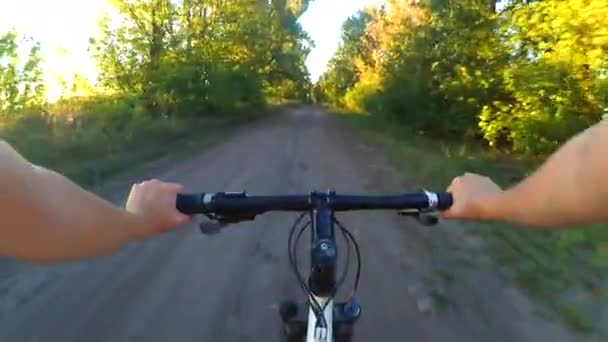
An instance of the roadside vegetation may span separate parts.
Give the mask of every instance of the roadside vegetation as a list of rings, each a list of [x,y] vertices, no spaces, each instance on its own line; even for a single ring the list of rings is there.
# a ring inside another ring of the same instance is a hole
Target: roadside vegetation
[[[587,333],[597,327],[603,335],[607,333],[602,316],[608,304],[608,285],[606,275],[608,271],[608,227],[601,225],[559,232],[532,230],[496,222],[467,223],[473,233],[483,237],[488,251],[500,265],[506,266],[506,274],[513,282],[548,308],[550,315],[555,315],[576,330]],[[467,172],[475,172],[490,176],[502,186],[510,186],[533,170],[540,160],[533,158],[518,158],[462,142],[437,140],[413,131],[408,127],[382,117],[341,112],[340,118],[365,140],[380,147],[388,153],[394,163],[410,177],[412,182],[437,190],[444,189],[454,176]]]
[[[0,33],[0,137],[15,146],[19,152],[32,161],[59,171],[87,186],[92,186],[114,171],[170,152],[182,140],[205,142],[221,129],[225,130],[253,117],[286,100],[306,100],[310,85],[304,62],[309,50],[310,40],[297,22],[298,17],[307,9],[308,1],[219,1],[197,0],[170,1],[166,0],[142,1],[113,0],[114,14],[100,18],[98,35],[90,39],[90,51],[98,66],[98,79],[91,81],[79,75],[62,76],[57,81],[62,87],[61,97],[50,101],[46,95],[49,70],[44,70],[44,57],[34,37],[23,37],[14,31]]]
[[[382,7],[370,7],[347,20],[343,25],[342,44],[330,62],[328,69],[313,89],[315,100],[339,111],[350,114],[340,116],[369,140],[384,147],[417,183],[443,190],[453,177],[467,171],[489,175],[505,187],[513,184],[533,170],[556,148],[574,134],[599,121],[608,103],[608,29],[602,22],[608,13],[608,4],[604,1],[490,1],[484,0],[407,2],[390,0]],[[598,330],[606,336],[605,322],[608,261],[608,226],[594,226],[568,231],[552,232],[513,227],[498,223],[470,224],[471,229],[485,238],[488,249],[500,265],[506,266],[514,282],[574,328],[583,332]]]

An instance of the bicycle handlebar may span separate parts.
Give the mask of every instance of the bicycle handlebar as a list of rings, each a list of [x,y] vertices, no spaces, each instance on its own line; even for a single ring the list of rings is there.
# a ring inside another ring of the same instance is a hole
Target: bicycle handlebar
[[[185,214],[214,214],[218,215],[248,218],[270,211],[309,211],[318,208],[319,201],[323,202],[326,207],[334,211],[369,210],[411,210],[426,211],[445,210],[451,207],[453,199],[450,193],[437,193],[424,191],[417,193],[409,193],[400,195],[382,196],[338,195],[332,192],[326,194],[314,192],[308,195],[262,196],[248,196],[245,192],[237,193],[220,192],[216,193],[178,194],[176,206],[179,211]]]

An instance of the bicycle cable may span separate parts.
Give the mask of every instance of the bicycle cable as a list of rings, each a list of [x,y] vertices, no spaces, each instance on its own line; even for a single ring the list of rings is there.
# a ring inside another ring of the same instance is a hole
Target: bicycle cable
[[[327,323],[323,314],[321,306],[316,299],[300,272],[297,263],[297,242],[300,238],[305,230],[309,227],[311,223],[310,221],[301,227],[297,235],[295,242],[292,243],[295,230],[306,214],[307,213],[302,213],[296,220],[290,231],[288,242],[288,254],[291,267],[301,287],[306,293],[311,301],[311,305],[313,312],[317,318],[317,322],[321,322],[321,327],[327,327]]]
[[[342,235],[344,239],[346,247],[346,260],[345,265],[346,265],[338,282],[337,283],[336,287],[336,291],[340,288],[341,288],[345,281],[348,274],[350,263],[350,242],[348,239],[348,237],[345,232],[341,230]]]
[[[357,270],[354,284],[353,289],[350,295],[350,298],[354,297],[355,294],[358,287],[360,277],[361,265],[361,258],[359,246],[356,240],[350,231],[338,220],[334,217],[332,217],[332,221],[337,224],[343,235],[345,237],[346,245],[349,246],[349,243],[352,242],[354,246],[357,257]],[[324,311],[328,304],[333,299],[337,292],[339,288],[342,284],[341,283],[335,287],[334,291],[327,302],[323,306],[322,311]],[[347,257],[347,263],[345,271],[346,273],[349,267],[348,258]],[[347,246],[347,253],[349,249]],[[345,274],[343,274],[343,275],[345,279]]]
[[[334,298],[338,290],[344,284],[350,264],[350,243],[353,243],[357,257],[357,269],[353,289],[350,295],[350,298],[354,297],[359,283],[361,268],[361,258],[359,246],[354,236],[340,221],[333,217],[332,220],[339,228],[343,236],[347,247],[346,258],[346,266],[332,294],[322,307],[316,299],[303,277],[298,267],[297,244],[306,229],[310,227],[312,221],[309,221],[300,228],[294,240],[294,234],[300,224],[307,213],[302,213],[296,220],[290,231],[288,242],[288,254],[291,267],[300,285],[309,297],[311,301],[311,306],[320,327],[327,327],[327,323],[323,314],[327,306]]]
[[[342,233],[347,235],[353,244],[355,248],[355,252],[357,257],[357,269],[354,283],[353,290],[350,297],[354,296],[357,290],[360,278],[361,268],[361,258],[360,249],[358,244],[354,236],[339,220],[334,217],[334,221],[338,226],[342,232]]]

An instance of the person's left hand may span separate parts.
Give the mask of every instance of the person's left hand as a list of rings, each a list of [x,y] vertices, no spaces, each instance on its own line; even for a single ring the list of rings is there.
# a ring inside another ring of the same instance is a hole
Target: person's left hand
[[[141,219],[142,224],[138,226],[136,234],[138,238],[144,238],[148,236],[155,235],[177,227],[189,221],[189,216],[180,213],[176,208],[176,201],[177,195],[183,188],[180,184],[163,182],[155,179],[133,185],[126,204],[126,210]]]

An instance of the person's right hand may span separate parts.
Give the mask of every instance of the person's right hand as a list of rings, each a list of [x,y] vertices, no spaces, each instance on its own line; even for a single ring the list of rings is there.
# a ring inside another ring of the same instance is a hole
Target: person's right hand
[[[451,193],[453,197],[453,204],[451,208],[443,212],[443,218],[460,219],[479,220],[487,218],[487,210],[495,201],[495,199],[501,195],[502,189],[489,178],[484,176],[470,173],[466,173],[462,176],[454,178],[447,191]]]
[[[133,185],[126,204],[126,210],[141,219],[142,224],[137,226],[135,234],[137,238],[143,238],[157,234],[179,226],[189,221],[189,217],[179,212],[176,208],[176,201],[177,195],[182,189],[181,185],[173,183],[166,183],[155,179]]]

